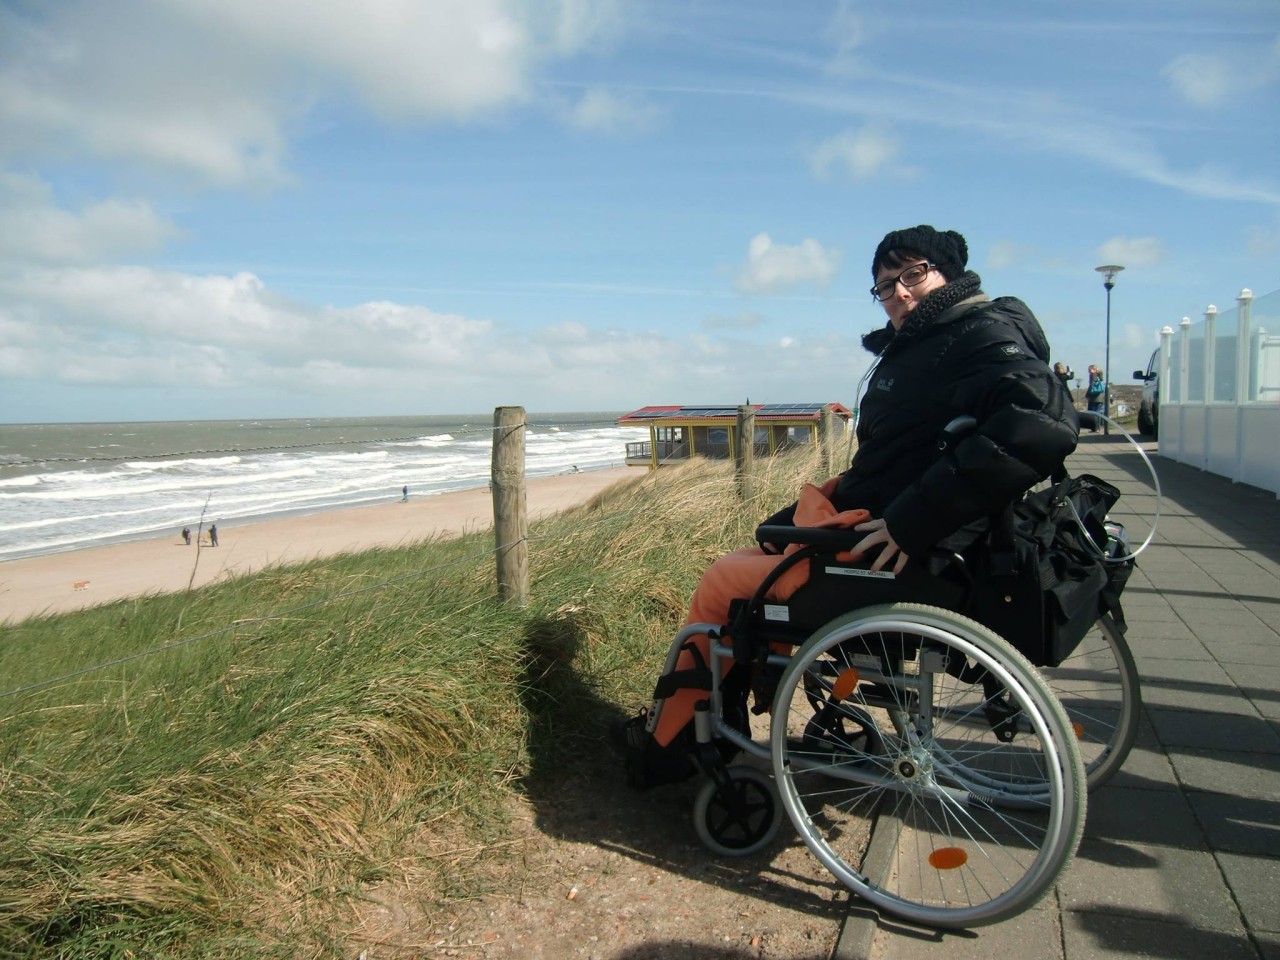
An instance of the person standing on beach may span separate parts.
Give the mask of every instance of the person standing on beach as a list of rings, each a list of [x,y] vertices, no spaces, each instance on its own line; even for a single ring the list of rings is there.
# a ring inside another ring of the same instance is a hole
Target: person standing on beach
[[[218,539],[218,534],[216,524],[211,524],[209,529],[210,545],[216,548],[219,544]]]
[[[409,492],[408,487],[406,484],[402,489],[402,502],[407,502],[409,498]]]
[[[857,451],[848,470],[819,486],[805,485],[797,502],[766,520],[769,524],[850,527],[865,534],[852,551],[854,557],[868,556],[871,571],[899,572],[940,545],[959,551],[981,535],[980,524],[1060,468],[1078,443],[1079,423],[1074,406],[1050,366],[1050,347],[1039,323],[1026,304],[1012,297],[988,298],[977,274],[966,269],[969,248],[962,234],[922,225],[887,233],[873,255],[871,292],[889,321],[862,338],[863,347],[875,357],[859,407]],[[678,781],[692,774],[691,748],[694,706],[708,695],[710,678],[704,678],[709,640],[705,634],[689,638],[672,672],[659,678],[653,698],[655,709],[612,724],[610,736],[625,758],[629,782],[638,788]],[[750,595],[784,558],[778,547],[763,545],[727,553],[707,569],[692,597],[686,623],[728,624],[730,601]],[[946,425],[962,414],[975,418],[974,431],[942,451],[937,442]],[[800,563],[779,579],[767,597],[783,600],[806,580],[806,566]]]
[[[191,533],[189,527],[184,526],[181,532],[181,535],[186,545],[191,545]]]

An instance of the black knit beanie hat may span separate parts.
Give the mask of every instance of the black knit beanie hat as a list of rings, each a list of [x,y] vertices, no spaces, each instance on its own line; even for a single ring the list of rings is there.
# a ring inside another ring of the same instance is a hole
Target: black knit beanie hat
[[[876,249],[871,268],[873,280],[883,266],[898,267],[911,255],[924,258],[937,266],[947,281],[954,281],[964,274],[968,258],[967,242],[959,232],[949,230],[942,233],[929,225],[923,225],[892,231],[885,236]]]

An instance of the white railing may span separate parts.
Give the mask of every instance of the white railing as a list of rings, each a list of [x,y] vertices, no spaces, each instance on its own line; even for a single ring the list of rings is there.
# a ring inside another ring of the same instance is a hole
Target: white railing
[[[1185,316],[1176,335],[1171,327],[1162,329],[1159,368],[1159,452],[1162,456],[1280,494],[1280,290],[1256,300],[1247,288],[1237,298],[1238,307],[1221,315],[1213,305],[1206,308],[1203,324],[1195,325]]]

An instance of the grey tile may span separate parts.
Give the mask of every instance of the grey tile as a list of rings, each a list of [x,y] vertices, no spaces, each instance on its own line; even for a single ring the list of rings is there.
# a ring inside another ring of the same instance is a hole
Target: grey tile
[[[1212,661],[1168,660],[1150,658],[1140,651],[1138,664],[1143,703],[1151,707],[1207,711],[1228,714],[1255,714],[1255,710],[1241,695],[1236,683],[1221,665]]]
[[[880,918],[872,955],[887,960],[990,960],[1000,957],[1016,957],[1020,960],[1062,960],[1062,943],[1057,910],[1046,908],[1044,900],[1037,907],[997,924],[967,930],[949,931],[924,930],[899,923],[890,918]],[[831,960],[865,960],[861,955],[842,954],[838,949]]]
[[[1211,848],[1217,851],[1260,855],[1280,859],[1280,800],[1230,796],[1217,793],[1189,792],[1186,796],[1207,837]]]
[[[1280,888],[1280,860],[1223,852],[1217,854],[1217,859],[1228,885],[1234,894],[1249,929],[1256,931],[1271,931],[1280,933],[1280,896],[1276,895]]]
[[[1079,911],[1084,910],[1151,917],[1162,917],[1201,929],[1243,934],[1240,916],[1212,852],[1165,846],[1119,845],[1099,840],[1085,839],[1067,875],[1059,883],[1063,910]]]
[[[1148,707],[1147,713],[1161,741],[1167,748],[1180,747],[1209,750],[1280,753],[1280,736],[1261,716],[1233,715],[1208,712],[1168,710]]]
[[[1085,836],[1090,842],[1105,842],[1117,845],[1167,846],[1202,850],[1207,848],[1197,821],[1184,795],[1174,791],[1140,789],[1109,785],[1089,796]]]
[[[1164,916],[1120,916],[1097,912],[1083,911],[1063,914],[1063,934],[1068,960],[1100,960],[1141,957],[1175,960],[1199,960],[1204,957],[1219,960],[1257,960],[1257,954],[1247,936],[1214,930],[1200,930]]]
[[[1177,748],[1169,750],[1168,758],[1180,782],[1188,789],[1205,792],[1215,792],[1261,799],[1280,800],[1280,753],[1257,753],[1214,751],[1202,751]]]
[[[1234,634],[1230,641],[1217,641],[1212,644],[1212,653],[1214,658],[1224,665],[1233,663],[1272,666],[1280,666],[1280,637],[1273,640],[1252,641]]]

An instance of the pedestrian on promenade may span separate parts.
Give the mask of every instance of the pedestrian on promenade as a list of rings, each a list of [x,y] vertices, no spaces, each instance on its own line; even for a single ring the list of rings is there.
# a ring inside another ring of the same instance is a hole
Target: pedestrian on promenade
[[[1060,361],[1055,363],[1054,368],[1054,372],[1068,392],[1072,392],[1070,382],[1075,376],[1074,371],[1067,365]]]
[[[1104,413],[1105,391],[1105,375],[1103,370],[1097,366],[1091,364],[1089,368],[1089,381],[1086,391],[1087,408],[1089,412]],[[1097,432],[1096,425],[1091,428],[1091,432]]]

